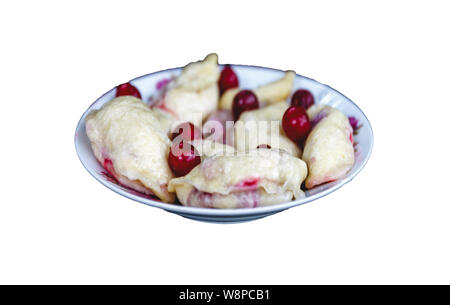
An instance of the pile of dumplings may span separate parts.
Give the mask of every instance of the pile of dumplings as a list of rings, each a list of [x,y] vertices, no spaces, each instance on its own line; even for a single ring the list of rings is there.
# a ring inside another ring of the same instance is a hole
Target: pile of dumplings
[[[167,203],[174,203],[194,207],[230,209],[241,208],[252,208],[287,202],[304,197],[304,189],[310,189],[318,185],[344,177],[354,164],[353,129],[346,115],[337,109],[316,103],[306,110],[312,128],[303,143],[295,143],[284,133],[282,119],[290,105],[289,99],[293,92],[295,73],[289,70],[279,79],[255,88],[230,88],[221,93],[219,86],[221,71],[216,54],[210,54],[204,60],[191,63],[184,67],[179,74],[162,81],[149,99],[143,101],[138,90],[131,84],[127,85],[138,93],[118,96],[92,112],[86,117],[86,130],[94,155],[108,173],[116,179],[119,184]],[[174,146],[180,145],[173,137],[176,126],[187,122],[200,129],[200,137],[185,138],[184,148],[192,147],[198,155],[188,173],[180,175],[169,161]],[[251,90],[258,99],[258,108],[242,112],[237,119],[233,117],[233,102],[242,89]]]

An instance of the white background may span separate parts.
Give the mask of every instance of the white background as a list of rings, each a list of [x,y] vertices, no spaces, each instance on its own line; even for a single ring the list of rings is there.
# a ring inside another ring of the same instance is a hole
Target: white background
[[[291,1],[221,1],[48,1],[3,1],[0,5],[1,162],[0,237],[0,283],[125,283],[192,284],[396,283],[450,283],[449,131],[450,39],[447,1],[378,1],[370,3],[361,1],[311,1],[307,4]],[[375,143],[371,159],[364,170],[349,184],[325,198],[258,221],[233,225],[221,225],[196,222],[128,200],[105,188],[86,172],[75,154],[73,135],[79,117],[94,100],[109,89],[132,78],[158,70],[182,66],[211,52],[218,52],[220,62],[259,65],[297,72],[332,86],[356,102],[367,115],[374,129]]]

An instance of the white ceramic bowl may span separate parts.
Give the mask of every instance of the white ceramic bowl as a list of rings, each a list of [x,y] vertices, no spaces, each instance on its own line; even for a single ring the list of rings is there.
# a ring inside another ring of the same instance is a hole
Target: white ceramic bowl
[[[115,87],[98,99],[85,111],[76,128],[75,139],[76,150],[83,165],[91,175],[108,188],[126,197],[147,205],[159,208],[192,219],[211,222],[228,223],[246,221],[257,219],[318,199],[338,189],[353,179],[362,169],[370,157],[373,144],[373,134],[371,126],[367,118],[358,106],[342,94],[326,85],[305,77],[297,75],[294,81],[294,91],[301,88],[309,90],[314,96],[316,103],[329,105],[343,111],[346,115],[356,117],[359,122],[360,128],[354,138],[356,144],[355,163],[350,172],[342,179],[319,186],[305,192],[307,196],[299,200],[271,206],[254,208],[238,209],[215,209],[188,207],[165,203],[155,200],[117,184],[114,180],[105,175],[105,171],[93,154],[85,129],[85,117],[91,110],[98,109],[105,103],[115,97]],[[240,87],[252,89],[258,86],[280,78],[284,75],[284,71],[261,67],[237,65],[232,65],[240,80]],[[144,101],[147,101],[154,92],[158,81],[180,73],[181,68],[166,70],[142,76],[130,81],[135,86],[139,89]]]

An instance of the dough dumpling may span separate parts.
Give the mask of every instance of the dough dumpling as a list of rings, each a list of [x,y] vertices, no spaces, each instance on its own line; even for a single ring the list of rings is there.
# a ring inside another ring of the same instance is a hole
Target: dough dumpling
[[[352,168],[354,163],[353,130],[346,115],[334,108],[323,105],[314,105],[308,109],[308,115],[314,127],[307,138],[304,148],[302,159],[307,163],[309,171],[305,184],[308,189],[320,184],[336,180],[343,177]]]
[[[114,176],[121,184],[143,193],[156,196],[165,202],[174,202],[175,196],[167,190],[167,186],[173,175],[168,165],[167,158],[171,143],[163,127],[159,122],[156,115],[140,99],[130,96],[122,96],[114,99],[105,104],[101,109],[93,111],[86,117],[86,131],[91,143],[94,154],[98,160],[110,174]]]
[[[251,208],[276,204],[290,201],[294,198],[300,198],[304,195],[300,187],[307,174],[307,168],[305,162],[283,151],[272,149],[257,149],[243,154],[221,156],[213,155],[205,159],[187,175],[183,177],[172,179],[169,184],[169,190],[176,193],[178,198],[183,205],[197,207],[220,208]]]
[[[192,122],[195,126],[200,126],[203,120],[216,110],[218,106],[219,95],[218,80],[220,75],[220,71],[218,65],[218,58],[216,54],[210,54],[202,61],[191,63],[184,67],[180,75],[168,83],[165,88],[161,89],[162,94],[156,98],[156,102],[152,104],[152,108],[160,108],[173,116],[174,120]]]

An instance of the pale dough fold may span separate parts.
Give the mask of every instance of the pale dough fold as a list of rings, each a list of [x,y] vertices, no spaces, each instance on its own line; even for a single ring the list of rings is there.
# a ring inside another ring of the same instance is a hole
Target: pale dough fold
[[[202,207],[225,208],[237,208],[262,206],[280,203],[289,201],[293,198],[300,198],[304,196],[300,186],[307,175],[307,168],[305,162],[281,150],[269,149],[257,149],[249,152],[232,155],[213,155],[204,159],[201,164],[196,167],[187,175],[183,177],[172,179],[169,184],[169,190],[177,193],[177,197],[183,205]]]
[[[218,82],[220,71],[217,63],[218,59],[216,54],[210,54],[202,61],[191,63],[184,67],[180,75],[168,83],[166,88],[163,89],[164,94],[155,98],[159,99],[152,105],[152,108],[159,108],[168,113],[173,117],[174,121],[186,121],[191,122],[197,126],[201,125],[202,121],[218,108],[219,93]]]
[[[231,155],[235,154],[235,150],[233,146],[228,145],[207,139],[197,139],[190,142],[196,149],[203,160],[214,155]]]
[[[342,112],[334,108],[323,105],[314,105],[308,109],[308,115],[314,126],[306,141],[302,158],[307,163],[309,171],[305,184],[308,189],[326,182],[330,182],[343,177],[354,165],[353,131],[348,119]]]
[[[86,130],[94,153],[99,162],[122,184],[141,192],[148,194],[153,194],[165,202],[174,202],[175,196],[167,190],[167,186],[173,175],[168,165],[167,158],[171,143],[157,117],[140,99],[130,96],[122,96],[114,99],[105,104],[100,110],[92,111],[86,118]]]

